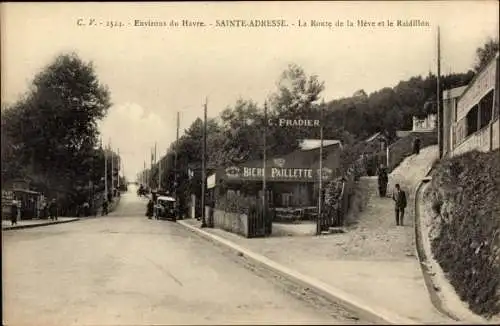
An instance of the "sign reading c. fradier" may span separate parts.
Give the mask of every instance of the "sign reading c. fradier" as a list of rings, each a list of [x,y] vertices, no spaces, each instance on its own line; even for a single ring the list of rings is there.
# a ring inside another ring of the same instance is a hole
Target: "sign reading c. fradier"
[[[268,124],[269,126],[290,127],[320,127],[320,120],[316,119],[291,119],[279,118],[277,119],[268,119]]]

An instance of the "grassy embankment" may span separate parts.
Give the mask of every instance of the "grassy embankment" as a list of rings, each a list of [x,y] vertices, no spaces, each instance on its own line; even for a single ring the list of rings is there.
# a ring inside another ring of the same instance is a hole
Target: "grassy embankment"
[[[468,304],[472,312],[487,318],[500,315],[500,150],[488,153],[472,152],[441,161],[433,171],[431,184],[424,198],[431,203],[435,216],[432,223],[431,245],[433,254],[461,299]]]

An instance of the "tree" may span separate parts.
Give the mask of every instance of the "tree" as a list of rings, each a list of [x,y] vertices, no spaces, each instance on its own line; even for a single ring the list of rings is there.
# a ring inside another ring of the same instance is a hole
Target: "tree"
[[[499,40],[497,39],[495,40],[491,38],[486,41],[486,42],[483,46],[476,49],[476,63],[474,67],[474,69],[476,73],[480,71],[496,54],[499,50]]]
[[[237,163],[261,158],[262,146],[262,137],[264,121],[263,120],[263,115],[258,109],[257,105],[252,101],[246,101],[240,98],[233,107],[229,107],[221,113],[222,126],[223,130],[221,135],[224,137],[222,151],[225,157],[224,163],[232,162]],[[215,139],[220,142],[220,137]]]
[[[69,191],[74,190],[79,185],[87,183],[91,178],[92,164],[96,151],[98,133],[97,122],[105,116],[111,104],[109,92],[106,87],[100,84],[92,63],[83,62],[75,53],[60,55],[36,76],[28,93],[8,110],[8,115],[5,124],[8,125],[6,132],[8,137],[14,144],[14,156],[18,163],[26,168],[24,173],[37,180],[39,184],[49,188],[54,187],[63,188]]]
[[[271,109],[269,113],[269,118],[300,119],[306,119],[314,117],[318,117],[317,102],[321,93],[324,89],[324,82],[321,82],[316,75],[307,76],[304,70],[296,64],[291,64],[282,74],[277,85],[278,89],[270,98]],[[305,129],[298,129],[282,128],[278,126],[271,126],[269,129],[269,139],[275,140],[269,146],[270,150],[279,154],[283,154],[295,150],[298,145],[298,140],[310,136],[311,130]]]

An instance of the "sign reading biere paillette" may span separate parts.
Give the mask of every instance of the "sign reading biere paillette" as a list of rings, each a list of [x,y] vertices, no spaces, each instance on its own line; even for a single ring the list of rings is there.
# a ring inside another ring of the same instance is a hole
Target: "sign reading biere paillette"
[[[266,179],[270,181],[280,181],[313,182],[318,179],[319,169],[299,168],[290,168],[268,167],[266,169]],[[250,180],[261,181],[263,177],[263,168],[259,167],[233,166],[225,169],[225,177],[229,180]],[[323,168],[323,179],[330,179],[333,171],[331,169]]]

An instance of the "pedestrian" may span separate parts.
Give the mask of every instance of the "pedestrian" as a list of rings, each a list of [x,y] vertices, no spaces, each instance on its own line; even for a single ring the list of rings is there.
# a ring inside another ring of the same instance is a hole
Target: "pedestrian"
[[[149,218],[147,219],[151,219],[153,215],[154,207],[154,203],[152,199],[150,199],[147,205],[147,207],[146,216]]]
[[[379,196],[382,197],[386,197],[387,191],[388,178],[387,169],[383,166],[385,165],[381,164],[377,172],[378,178]]]
[[[13,199],[11,205],[11,225],[15,225],[17,224],[18,216],[18,201],[15,199]]]
[[[88,201],[86,201],[83,203],[83,207],[84,215],[85,217],[89,217],[90,215],[90,206]]]
[[[402,190],[399,184],[395,184],[396,191],[394,192],[392,197],[395,203],[395,209],[396,225],[400,225],[403,226],[404,216],[405,209],[407,204],[407,200],[405,191]]]
[[[51,220],[57,220],[57,206],[56,199],[52,199],[51,203],[49,205],[49,215]]]
[[[413,154],[417,155],[419,154],[421,142],[419,137],[416,137],[413,143]]]
[[[106,200],[104,200],[102,206],[102,216],[108,215],[108,201]]]

